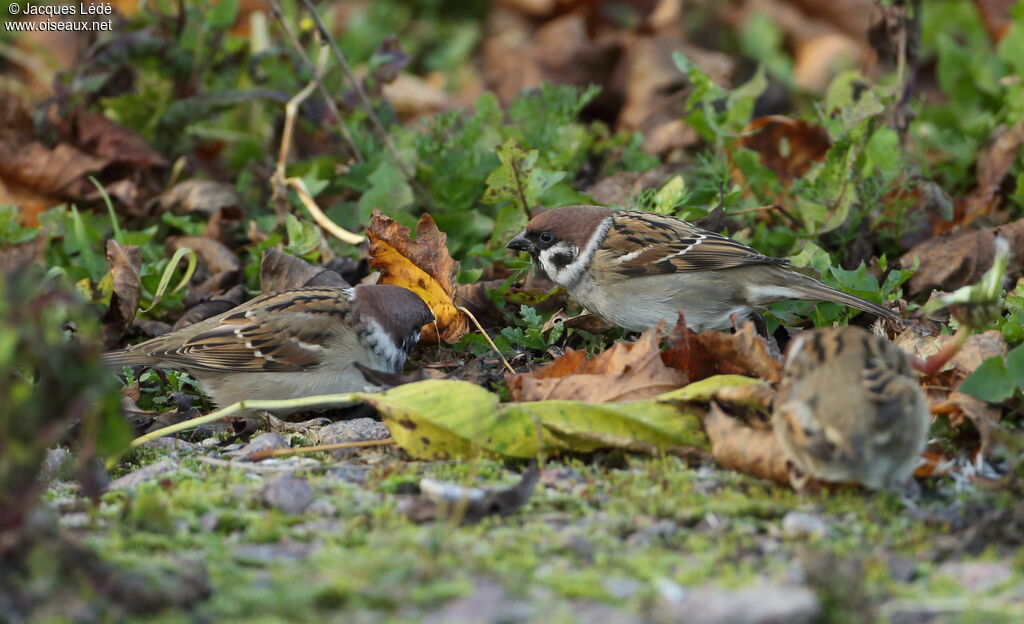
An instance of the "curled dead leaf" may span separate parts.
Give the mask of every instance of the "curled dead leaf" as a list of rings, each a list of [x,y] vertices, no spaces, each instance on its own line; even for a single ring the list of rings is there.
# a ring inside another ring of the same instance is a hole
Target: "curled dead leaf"
[[[653,397],[685,385],[688,379],[684,372],[666,366],[661,359],[658,344],[661,333],[660,326],[648,330],[633,344],[618,343],[598,356],[587,360],[585,352],[570,350],[551,363],[535,371],[512,376],[508,383],[513,399],[518,402],[556,399],[585,401],[591,403],[600,403],[637,400]]]
[[[223,183],[214,181],[193,179],[181,182],[151,200],[151,204],[162,210],[173,210],[178,213],[200,212],[204,214],[211,215],[221,209],[239,206],[241,202],[236,191],[233,186]]]
[[[434,314],[436,322],[423,327],[422,341],[428,342],[446,341],[453,344],[468,330],[468,319],[457,308],[453,300],[455,289],[455,275],[459,266],[447,250],[447,236],[439,230],[431,217],[425,213],[418,222],[415,240],[410,239],[410,230],[375,209],[366,235],[370,241],[370,266],[381,271],[380,283],[400,286],[411,290],[421,297]]]
[[[781,360],[765,340],[757,334],[753,322],[745,322],[733,335],[713,330],[696,333],[686,327],[681,312],[679,319],[669,338],[669,348],[660,356],[666,365],[686,372],[692,382],[717,374],[736,374],[751,375],[772,383],[780,382],[783,368]]]
[[[990,457],[996,442],[997,435],[1000,430],[1001,408],[964,393],[951,392],[945,400],[931,407],[934,414],[945,414],[949,419],[950,424],[954,426],[961,424],[966,416],[978,431],[979,439],[979,451],[984,459]]]
[[[238,257],[222,243],[214,239],[197,236],[182,236],[167,239],[167,245],[169,249],[174,250],[182,248],[192,249],[197,255],[200,263],[204,266],[209,274],[214,274],[229,271],[238,271],[240,267],[240,262]]]
[[[779,115],[772,115],[755,118],[743,132],[744,136],[738,144],[758,153],[763,166],[775,172],[782,184],[788,186],[792,181],[807,172],[814,163],[822,161],[832,144],[825,129],[801,120]]]
[[[264,252],[260,270],[260,287],[263,292],[272,292],[295,288],[310,286],[327,286],[345,288],[351,286],[336,272],[327,268],[315,266],[300,258],[291,255],[272,247]]]
[[[106,245],[106,255],[112,276],[113,288],[108,309],[101,318],[103,339],[106,346],[111,347],[116,346],[128,326],[134,318],[138,308],[141,296],[140,270],[142,257],[140,249],[135,246],[122,244],[110,238]]]
[[[909,295],[913,296],[934,289],[951,291],[968,284],[976,283],[991,266],[995,253],[995,240],[997,236],[1006,237],[1011,251],[1007,273],[1011,278],[1019,275],[1024,265],[1024,219],[1019,219],[1001,226],[961,232],[950,236],[930,238],[900,256],[900,265],[905,268],[913,266],[915,259],[920,261],[919,268],[903,287]]]
[[[713,456],[716,462],[723,467],[777,483],[789,485],[790,481],[788,461],[779,442],[771,429],[756,429],[727,414],[717,403],[712,402],[710,409],[704,421],[705,431],[711,443]]]

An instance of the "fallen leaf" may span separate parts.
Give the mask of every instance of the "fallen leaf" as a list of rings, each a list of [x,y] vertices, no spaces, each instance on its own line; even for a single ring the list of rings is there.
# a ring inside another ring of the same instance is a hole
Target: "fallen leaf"
[[[173,210],[178,214],[196,212],[211,215],[222,209],[240,206],[241,202],[236,190],[232,185],[214,181],[192,179],[181,182],[151,200],[149,204],[163,210]]]
[[[1011,278],[1019,275],[1024,264],[1024,218],[1003,225],[979,230],[969,230],[948,236],[931,238],[917,245],[899,258],[901,268],[911,268],[916,260],[920,260],[920,266],[913,276],[905,283],[904,288],[908,295],[912,296],[935,289],[951,291],[965,285],[975,283],[991,266],[995,251],[995,237],[1002,236],[1008,240],[1011,252],[1007,273]]]
[[[197,236],[181,236],[168,238],[166,242],[167,248],[172,251],[182,248],[189,248],[195,252],[199,261],[205,268],[208,274],[215,274],[228,271],[238,271],[240,267],[239,257],[222,243],[214,239]]]
[[[1000,429],[1001,409],[978,398],[959,392],[951,392],[946,400],[933,406],[932,412],[938,414],[946,414],[952,424],[965,417],[973,423],[978,432],[980,440],[979,450],[983,458],[989,458],[996,441],[996,437]]]
[[[1000,202],[999,190],[1003,180],[1009,173],[1012,166],[1018,159],[1024,139],[1024,121],[1020,121],[1010,129],[1001,129],[985,150],[978,158],[976,163],[977,177],[977,185],[964,200],[962,208],[962,218],[954,221],[955,225],[966,226],[979,217],[993,214]]]
[[[242,284],[237,284],[225,292],[206,297],[187,307],[186,311],[174,324],[171,330],[176,330],[199,322],[230,310],[244,302],[248,293]]]
[[[994,44],[1000,42],[1013,22],[1012,9],[1017,4],[1017,0],[974,0],[974,4],[980,15],[991,40]]]
[[[380,283],[405,287],[420,296],[434,314],[436,322],[424,326],[421,340],[428,342],[446,341],[454,344],[468,329],[468,319],[456,307],[453,300],[455,289],[455,275],[459,266],[447,250],[447,236],[439,230],[430,216],[426,213],[418,220],[416,240],[411,240],[409,229],[375,210],[371,217],[371,226],[365,231],[369,241],[370,266],[381,271]]]
[[[7,244],[0,249],[0,270],[9,275],[13,275],[22,272],[32,265],[43,260],[48,237],[39,234],[34,239],[19,243]]]
[[[763,166],[774,171],[783,185],[787,186],[795,179],[806,173],[814,163],[823,161],[831,143],[825,129],[801,120],[779,115],[773,115],[755,118],[743,131],[739,144],[758,153]]]
[[[506,323],[503,311],[498,308],[489,296],[488,291],[501,287],[505,280],[489,280],[466,284],[460,284],[456,286],[455,291],[454,302],[457,306],[464,307],[470,312],[485,329],[492,328],[504,328]]]
[[[712,455],[717,463],[725,468],[789,486],[790,480],[788,461],[772,429],[755,429],[728,415],[716,403],[712,403],[704,422],[705,430],[711,443]]]
[[[392,106],[399,117],[404,123],[422,117],[434,115],[449,109],[455,104],[440,86],[433,84],[427,79],[413,74],[402,72],[392,82],[383,86],[382,93],[384,97]]]
[[[110,161],[86,153],[66,143],[60,143],[51,149],[36,141],[25,144],[19,144],[0,137],[0,178],[9,183],[13,182],[39,193],[60,198],[81,199],[94,187],[84,179],[88,174],[100,172]]]
[[[591,403],[601,403],[649,398],[680,387],[687,382],[687,375],[682,371],[668,367],[662,361],[658,345],[662,330],[660,326],[648,330],[633,344],[617,343],[596,357],[587,360],[583,352],[571,350],[551,363],[534,371],[518,374],[509,379],[508,386],[514,400],[518,402],[556,399],[585,401]]]
[[[573,452],[591,452],[599,449],[617,448],[646,453],[666,452],[688,454],[709,448],[701,425],[706,403],[727,388],[762,383],[746,377],[724,375],[710,378],[650,399],[626,402],[599,404],[561,400],[500,404],[497,396],[472,383],[452,380],[426,380],[402,385],[380,393],[358,393],[352,397],[370,404],[378,410],[396,443],[412,456],[425,459],[456,459],[488,454],[512,458],[536,458],[540,453]]]
[[[669,338],[669,347],[662,354],[662,360],[666,365],[686,372],[690,380],[694,381],[718,374],[736,374],[751,375],[775,384],[781,380],[783,365],[780,357],[776,357],[765,340],[757,334],[752,322],[746,322],[733,334],[712,330],[696,333],[685,327],[685,321],[681,314]]]
[[[122,244],[110,238],[106,244],[106,255],[112,277],[113,287],[108,309],[101,318],[103,340],[106,347],[113,347],[117,345],[125,330],[134,318],[137,311],[141,296],[140,272],[142,257],[141,250],[135,246]]]
[[[332,270],[312,265],[304,260],[274,248],[264,251],[260,271],[260,288],[262,292],[276,292],[292,288],[297,288],[309,286],[328,286],[342,288],[346,288],[350,286],[345,279]]]
[[[79,109],[70,114],[66,120],[70,126],[69,139],[74,145],[95,156],[108,159],[111,164],[121,165],[134,169],[143,169],[165,167],[167,163],[163,156],[150,146],[142,136],[108,119],[102,115],[87,110]]]

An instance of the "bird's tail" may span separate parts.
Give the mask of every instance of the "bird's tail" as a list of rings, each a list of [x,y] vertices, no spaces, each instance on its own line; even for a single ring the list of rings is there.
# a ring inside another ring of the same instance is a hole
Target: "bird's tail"
[[[761,304],[790,299],[834,302],[892,320],[900,320],[900,316],[894,312],[872,302],[829,286],[813,278],[791,270],[780,269],[780,278],[775,284],[767,283],[755,286],[757,298],[762,300],[755,302]]]
[[[143,351],[132,349],[123,349],[102,353],[101,358],[103,364],[113,369],[119,370],[126,366],[142,366],[155,364],[156,360]]]

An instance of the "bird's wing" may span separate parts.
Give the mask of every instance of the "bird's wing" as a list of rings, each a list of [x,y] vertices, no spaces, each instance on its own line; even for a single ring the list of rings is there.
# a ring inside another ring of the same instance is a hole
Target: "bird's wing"
[[[787,265],[789,260],[770,257],[727,237],[695,226],[687,222],[660,214],[630,211],[616,212],[612,224],[599,251],[595,254],[594,265],[596,269],[631,277],[703,270],[714,270],[764,264]]]
[[[261,296],[221,316],[207,329],[183,341],[168,337],[153,346],[146,354],[158,360],[189,369],[226,372],[298,372],[321,364],[326,345],[337,340],[342,333],[355,331],[349,324],[353,309],[347,289],[321,288],[305,288]]]

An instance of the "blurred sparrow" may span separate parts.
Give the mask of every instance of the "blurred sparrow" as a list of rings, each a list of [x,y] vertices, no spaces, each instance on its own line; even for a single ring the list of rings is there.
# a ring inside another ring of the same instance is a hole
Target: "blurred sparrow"
[[[572,206],[549,210],[533,218],[524,231],[510,241],[506,247],[529,252],[551,280],[567,289],[568,293],[591,312],[627,329],[642,331],[664,320],[671,325],[682,308],[688,326],[696,331],[726,328],[752,314],[758,306],[785,300],[807,300],[836,302],[894,320],[900,317],[885,308],[830,287],[817,280],[786,268],[788,260],[768,257],[743,244],[670,216],[636,211],[619,211],[597,206]]]
[[[772,421],[774,431],[792,465],[801,475],[794,475],[794,485],[799,489],[809,477],[824,481],[858,482],[869,488],[898,487],[907,483],[926,444],[930,423],[927,402],[913,375],[909,356],[895,345],[860,328],[850,327],[813,330],[800,334],[789,346],[783,378],[775,400]]]
[[[309,287],[264,294],[217,316],[119,351],[105,353],[104,361],[114,367],[137,365],[184,370],[196,378],[204,392],[217,404],[224,407],[241,400],[288,399],[314,395],[362,391],[369,385],[356,365],[389,373],[400,373],[408,355],[419,340],[421,326],[435,319],[426,304],[412,291],[392,285],[363,285],[353,288]]]

